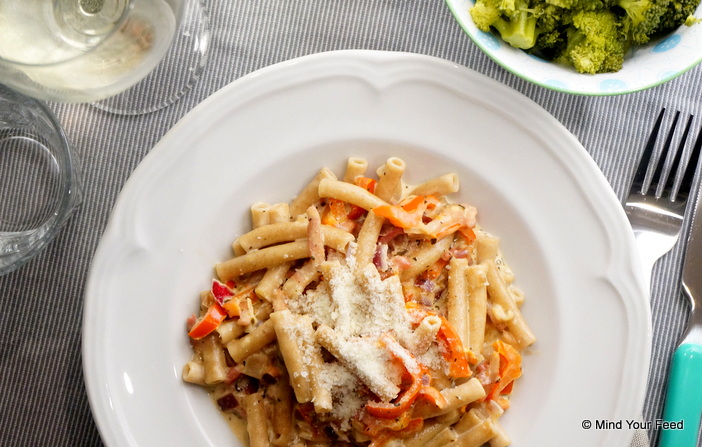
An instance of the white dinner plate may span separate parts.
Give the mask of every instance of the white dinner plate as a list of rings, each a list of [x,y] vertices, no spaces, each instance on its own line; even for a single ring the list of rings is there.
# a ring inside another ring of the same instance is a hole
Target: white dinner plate
[[[247,228],[251,203],[287,201],[325,165],[341,174],[348,156],[366,157],[374,167],[393,155],[406,160],[408,181],[417,182],[452,170],[460,174],[461,188],[455,199],[477,205],[481,226],[502,238],[503,251],[527,297],[522,311],[539,339],[524,360],[524,374],[515,388],[511,407],[501,421],[516,446],[588,446],[625,447],[634,433],[626,428],[626,420],[636,420],[642,409],[650,354],[651,326],[648,297],[625,214],[601,172],[578,141],[551,116],[527,98],[490,79],[449,61],[413,54],[366,51],[341,51],[312,55],[271,66],[241,78],[208,98],[174,126],[137,168],[121,192],[95,256],[86,289],[83,334],[84,371],[91,407],[102,437],[108,446],[235,446],[239,444],[202,389],[181,382],[181,368],[192,355],[186,333],[186,318],[198,310],[198,292],[208,287],[215,263],[230,257],[230,242]],[[595,430],[595,421],[623,421],[623,430]]]

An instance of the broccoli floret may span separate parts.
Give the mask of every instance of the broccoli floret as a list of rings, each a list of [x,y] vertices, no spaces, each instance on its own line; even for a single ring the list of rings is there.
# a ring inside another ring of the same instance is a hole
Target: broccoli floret
[[[626,37],[616,15],[607,9],[600,11],[580,11],[573,16],[572,26],[567,33],[567,46],[557,58],[557,62],[573,66],[576,70],[582,73],[597,73],[618,71],[622,66],[627,46]]]
[[[528,49],[534,46],[536,39],[536,19],[528,12],[521,12],[514,17],[507,20],[503,18],[498,19],[493,25],[500,35],[502,39],[514,47],[524,49]]]
[[[537,18],[536,25],[537,38],[535,44],[530,53],[548,59],[552,59],[557,52],[566,45],[566,31],[572,21],[572,14],[571,10],[550,4],[546,3],[539,3],[534,6],[534,14]]]
[[[692,14],[694,14],[701,1],[699,0],[671,0],[668,5],[667,9],[661,18],[658,31],[661,33],[666,33],[672,31],[685,23]]]
[[[652,38],[671,31],[683,24],[692,25],[701,21],[692,16],[701,0],[477,0],[470,12],[476,26],[484,31],[496,30],[505,42],[543,58],[570,65],[582,73],[596,73],[618,71],[622,67],[624,56],[630,46],[644,44]]]
[[[693,15],[689,15],[686,19],[684,23],[684,25],[689,27],[697,24],[702,22],[702,19],[700,19],[696,17]]]
[[[476,0],[475,4],[470,10],[471,17],[477,28],[485,32],[489,32],[492,25],[502,17],[502,12],[500,8],[500,0]]]
[[[609,9],[613,5],[615,0],[545,0],[546,4],[552,5],[573,11],[580,11],[584,10],[589,11],[596,10]]]
[[[470,10],[471,16],[478,29],[488,32],[492,29],[497,30],[503,40],[516,48],[527,49],[534,46],[536,39],[536,18],[533,13],[528,7],[528,3],[523,0],[477,0],[475,4]]]
[[[659,28],[661,20],[668,10],[670,0],[617,0],[617,6],[623,9],[626,14],[622,19],[623,26],[631,41],[636,44],[644,44],[648,42],[651,36],[655,34]]]

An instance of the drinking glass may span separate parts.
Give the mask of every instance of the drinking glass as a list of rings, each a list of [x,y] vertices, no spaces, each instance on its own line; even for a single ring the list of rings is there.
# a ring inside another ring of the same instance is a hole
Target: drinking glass
[[[183,61],[178,79],[169,75],[168,82],[171,90],[187,91],[198,77],[206,59],[208,35],[207,22],[199,0],[1,0],[0,5],[0,78],[6,85],[35,98],[59,102],[89,102],[118,113],[145,113],[167,105],[175,94],[164,95],[163,88],[156,80],[151,83],[151,91],[143,85],[136,94],[138,101],[128,99],[111,103],[100,102],[121,94],[129,95],[128,90],[144,79],[170,54]],[[179,43],[178,49],[171,44]]]
[[[41,102],[0,85],[0,275],[17,269],[38,254],[58,233],[80,203],[82,195],[76,159],[60,125],[50,110]]]

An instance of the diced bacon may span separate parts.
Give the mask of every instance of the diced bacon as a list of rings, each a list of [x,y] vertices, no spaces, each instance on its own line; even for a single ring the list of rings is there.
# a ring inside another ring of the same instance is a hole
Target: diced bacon
[[[188,331],[190,331],[195,324],[197,320],[197,316],[195,314],[191,314],[193,315],[189,316],[186,322]]]
[[[322,263],[325,258],[325,253],[323,236],[321,228],[321,219],[318,211],[314,206],[310,206],[307,211],[307,215],[309,220],[307,234],[308,238],[308,242],[311,258],[316,264]]]
[[[411,262],[407,257],[398,255],[399,256],[396,256],[392,257],[391,262],[395,267],[398,270],[405,270],[412,266]]]

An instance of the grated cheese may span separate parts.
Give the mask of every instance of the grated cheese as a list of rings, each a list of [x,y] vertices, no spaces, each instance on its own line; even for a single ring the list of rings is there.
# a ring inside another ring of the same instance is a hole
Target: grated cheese
[[[402,372],[391,359],[387,349],[378,341],[381,335],[389,333],[422,363],[434,367],[440,366],[443,360],[437,346],[424,346],[419,348],[405,305],[402,286],[397,275],[383,280],[374,266],[369,265],[357,273],[350,257],[328,259],[321,268],[325,275],[316,287],[287,302],[289,311],[310,317],[316,326],[326,326],[331,337],[337,362],[323,363],[316,378],[317,386],[321,386],[333,395],[334,404],[330,415],[347,423],[368,400],[359,396],[360,387],[364,385],[381,399],[390,401],[399,395]],[[313,354],[310,350],[321,350],[321,346],[316,342],[309,344],[303,354],[303,360],[309,362]],[[308,339],[310,334],[296,334],[302,338]]]

